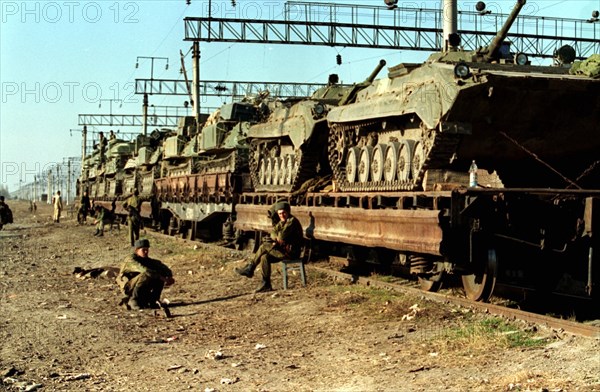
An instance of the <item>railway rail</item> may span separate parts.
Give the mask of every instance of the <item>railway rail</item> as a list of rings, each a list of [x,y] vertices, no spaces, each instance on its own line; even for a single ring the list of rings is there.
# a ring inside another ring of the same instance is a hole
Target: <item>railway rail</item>
[[[368,287],[381,288],[400,292],[424,297],[438,302],[449,303],[504,317],[516,319],[559,330],[576,335],[600,339],[600,326],[591,325],[534,313],[494,304],[472,301],[466,298],[439,293],[423,291],[417,288],[401,284],[386,282],[370,277],[366,277],[342,272],[334,271],[330,269],[308,264],[309,269],[340,279],[349,281],[353,283],[363,285]]]
[[[397,283],[386,282],[379,279],[342,272],[319,266],[314,263],[309,263],[306,268],[339,279],[368,287],[380,288],[423,297],[437,302],[453,304],[487,313],[518,320],[543,326],[575,335],[600,339],[600,325],[593,325],[530,312],[495,304],[473,301],[463,297],[449,295],[437,292],[423,291],[416,283],[414,287],[406,283],[408,279]],[[186,239],[152,231],[151,235],[178,241],[189,242]]]

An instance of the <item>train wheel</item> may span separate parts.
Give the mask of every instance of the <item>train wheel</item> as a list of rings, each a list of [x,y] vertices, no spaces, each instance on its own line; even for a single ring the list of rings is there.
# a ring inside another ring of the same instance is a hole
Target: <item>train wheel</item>
[[[370,176],[370,171],[372,161],[373,151],[373,146],[364,146],[361,150],[359,162],[358,173],[358,178],[359,182],[364,183],[368,181]]]
[[[441,287],[444,276],[444,272],[440,272],[433,275],[428,276],[427,278],[419,276],[418,280],[420,285],[421,290],[429,292],[437,292]]]
[[[358,160],[360,153],[360,149],[356,147],[351,147],[348,152],[346,164],[346,178],[349,183],[354,183],[357,179],[358,169],[358,165],[359,161]]]
[[[478,301],[487,302],[491,296],[495,285],[497,273],[497,257],[495,249],[488,249],[488,255],[486,263],[481,266],[481,270],[469,275],[463,275],[462,278],[463,287],[465,291],[466,297],[474,301]]]
[[[394,181],[396,178],[396,170],[398,163],[398,151],[400,147],[400,144],[396,142],[391,142],[393,143],[388,144],[385,154],[385,160],[383,173],[385,181]]]
[[[371,177],[372,181],[380,181],[383,179],[385,158],[386,156],[387,144],[377,144],[373,152],[372,162],[371,167]]]

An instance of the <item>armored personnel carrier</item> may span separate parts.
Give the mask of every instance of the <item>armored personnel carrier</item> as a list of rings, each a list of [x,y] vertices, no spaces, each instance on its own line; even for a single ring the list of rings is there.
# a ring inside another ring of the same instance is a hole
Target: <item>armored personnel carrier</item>
[[[162,229],[185,234],[189,239],[199,236],[207,238],[217,237],[222,224],[232,213],[237,195],[251,187],[248,171],[248,146],[245,138],[249,126],[260,119],[260,97],[255,100],[226,104],[206,118],[202,119],[203,125],[199,131],[185,119],[181,120],[176,134],[165,139],[163,146],[163,154],[160,177],[154,182],[156,187],[156,200],[161,203]]]
[[[124,168],[125,173],[123,183],[123,191],[124,195],[132,193],[134,189],[138,190],[140,196],[144,199],[148,199],[154,195],[154,182],[160,175],[161,164],[160,164],[163,154],[163,143],[166,138],[172,136],[175,132],[169,129],[156,129],[148,135],[141,134],[136,137],[135,142],[135,154],[127,162]]]
[[[354,100],[330,110],[327,117],[330,129],[329,142],[329,160],[335,179],[341,191],[403,191],[439,189],[467,170],[474,159],[481,170],[496,171],[505,187],[584,188],[600,181],[600,170],[597,166],[600,140],[596,135],[600,121],[600,78],[569,74],[569,64],[554,66],[532,66],[524,53],[512,54],[504,41],[512,24],[526,1],[519,0],[501,29],[489,45],[474,51],[464,51],[460,46],[460,39],[454,30],[446,35],[446,47],[443,52],[432,54],[424,64],[400,64],[389,68],[388,77],[377,80],[357,93]]]
[[[125,176],[124,168],[126,163],[131,156],[133,156],[134,148],[134,144],[131,142],[118,139],[108,141],[107,152],[107,160],[104,166],[104,176],[106,184],[106,192],[105,196],[112,200],[113,199],[123,194],[123,183]]]
[[[82,176],[80,180],[83,188],[89,192],[89,196],[94,200],[114,199],[122,194],[123,190],[123,185],[126,175],[124,169],[128,160],[132,157],[134,149],[133,143],[123,140],[118,139],[109,141],[106,151],[106,159],[103,163],[100,151],[97,149],[83,160]]]
[[[208,117],[199,132],[194,131],[183,117],[176,135],[167,138],[164,143],[161,174],[161,178],[158,182],[158,193],[162,200],[177,198],[188,201],[195,200],[200,201],[202,195],[207,197],[218,194],[231,194],[237,183],[243,183],[243,178],[247,177],[248,147],[245,140],[246,133],[250,124],[258,121],[259,115],[257,106],[250,102],[237,102],[224,105]],[[248,184],[250,179],[245,179]]]
[[[328,85],[319,89],[311,97],[291,98],[271,103],[270,114],[266,121],[254,125],[249,129],[248,136],[250,147],[250,171],[255,191],[290,192],[297,190],[306,181],[317,176],[327,175],[331,172],[327,158],[327,140],[329,131],[326,120],[328,112],[338,105],[352,100],[357,91],[369,85],[386,63],[382,60],[365,82],[350,86],[338,85],[338,75],[330,75]]]

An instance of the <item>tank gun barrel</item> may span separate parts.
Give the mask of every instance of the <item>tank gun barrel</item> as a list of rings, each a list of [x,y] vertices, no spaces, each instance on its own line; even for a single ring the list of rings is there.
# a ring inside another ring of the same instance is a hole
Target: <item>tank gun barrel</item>
[[[513,9],[511,13],[500,30],[496,35],[493,40],[487,48],[487,52],[484,56],[484,61],[489,61],[494,58],[495,54],[502,43],[506,37],[513,23],[516,19],[522,8],[526,4],[526,0],[518,0]]]
[[[371,84],[375,79],[378,74],[383,68],[386,65],[386,61],[383,59],[381,59],[374,70],[373,71],[367,78],[365,81],[365,83]]]
[[[371,85],[380,71],[381,71],[386,64],[385,60],[381,59],[375,68],[369,76],[363,82],[353,85],[344,95],[340,100],[338,104],[343,105],[353,102],[356,97],[356,94],[361,90]]]

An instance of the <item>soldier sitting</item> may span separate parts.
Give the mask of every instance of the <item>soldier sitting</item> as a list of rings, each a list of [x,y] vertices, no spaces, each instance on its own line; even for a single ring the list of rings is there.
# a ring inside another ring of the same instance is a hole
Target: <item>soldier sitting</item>
[[[118,284],[122,291],[124,297],[121,301],[121,305],[126,305],[128,309],[136,310],[146,308],[156,308],[160,307],[160,298],[163,288],[174,283],[171,270],[159,260],[148,258],[150,244],[147,239],[140,239],[135,242],[135,249],[134,253],[126,258],[116,279]]]
[[[278,220],[273,229],[270,239],[265,242],[261,245],[251,261],[245,267],[234,269],[239,274],[249,278],[253,277],[254,271],[259,264],[262,272],[262,283],[254,292],[264,292],[272,290],[271,279],[271,264],[275,263],[287,258],[298,258],[301,252],[303,237],[303,229],[298,219],[291,215],[291,208],[289,202],[278,202],[273,207],[273,211],[277,211],[276,220]]]

